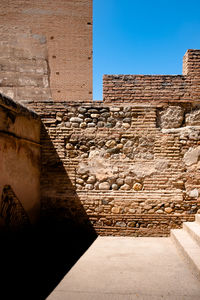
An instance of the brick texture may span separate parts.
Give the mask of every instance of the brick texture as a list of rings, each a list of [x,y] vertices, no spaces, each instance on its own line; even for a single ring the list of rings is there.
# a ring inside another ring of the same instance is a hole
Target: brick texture
[[[37,94],[42,99],[49,99],[48,82],[45,77],[47,68],[48,67],[50,74],[49,80],[52,98],[56,101],[62,100],[87,101],[92,101],[92,0],[78,0],[38,1],[15,0],[7,1],[3,0],[1,3],[1,9],[3,13],[0,20],[0,50],[1,48],[0,62],[2,73],[1,91],[17,100],[21,99],[26,100]],[[25,78],[21,78],[26,87],[21,89],[22,84],[18,81],[14,81],[12,77],[19,77],[19,73],[24,72]],[[20,63],[20,71],[17,67]],[[39,87],[40,91],[36,89]]]
[[[163,75],[104,75],[103,82],[103,98],[106,103],[113,102],[126,102],[126,103],[146,101],[155,102],[172,102],[176,101],[185,102],[199,102],[200,90],[200,50],[188,50],[185,55],[183,61],[183,75],[174,75],[176,76]]]
[[[138,105],[107,105],[100,102],[90,105],[82,105],[47,102],[30,102],[25,104],[32,108],[40,115],[45,127],[41,137],[42,151],[42,163],[41,194],[43,213],[52,215],[58,218],[71,218],[70,215],[76,216],[81,220],[81,216],[85,221],[85,213],[99,235],[156,236],[167,236],[172,228],[180,228],[183,221],[194,221],[194,215],[200,207],[199,190],[198,160],[190,162],[191,149],[197,153],[199,148],[199,133],[200,119],[196,117],[199,110],[189,103],[187,104],[174,102],[171,106],[158,103],[157,105],[146,103]],[[170,116],[174,117],[175,112],[177,117],[177,123],[167,126],[166,119],[171,124]]]

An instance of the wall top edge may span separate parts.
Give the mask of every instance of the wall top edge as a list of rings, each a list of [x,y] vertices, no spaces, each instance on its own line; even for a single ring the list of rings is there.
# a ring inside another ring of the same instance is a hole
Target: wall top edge
[[[0,106],[2,106],[17,113],[19,113],[26,116],[30,118],[36,119],[36,120],[40,121],[40,118],[38,114],[33,111],[34,110],[29,109],[22,104],[15,101],[11,98],[1,93],[0,94]]]

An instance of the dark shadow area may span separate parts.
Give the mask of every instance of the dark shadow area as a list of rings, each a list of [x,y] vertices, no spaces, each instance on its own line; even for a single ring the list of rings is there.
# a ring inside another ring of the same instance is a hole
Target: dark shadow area
[[[41,200],[42,206],[40,219],[38,223],[35,227],[26,227],[27,230],[15,231],[7,226],[7,231],[1,232],[1,248],[0,252],[1,258],[1,264],[0,268],[2,277],[1,282],[1,299],[40,300],[46,299],[70,269],[84,253],[97,237],[96,233],[91,224],[76,192],[75,188],[70,180],[62,161],[60,159],[47,132],[43,126],[42,131],[42,156],[41,179]]]

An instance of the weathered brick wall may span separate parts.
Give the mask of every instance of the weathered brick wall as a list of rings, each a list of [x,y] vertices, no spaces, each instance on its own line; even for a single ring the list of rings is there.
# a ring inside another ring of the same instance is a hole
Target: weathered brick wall
[[[164,104],[151,105],[148,103],[111,106],[101,103],[95,103],[91,105],[81,105],[47,102],[30,102],[26,104],[35,109],[40,115],[45,126],[42,138],[42,167],[41,194],[44,214],[51,214],[60,218],[71,218],[69,214],[86,217],[85,212],[98,233],[102,235],[157,236],[168,236],[170,228],[179,228],[183,221],[189,221],[194,220],[194,215],[200,207],[199,194],[199,156],[200,112],[198,106],[194,107],[192,104],[174,103],[168,106]],[[47,147],[47,139],[52,143],[51,147]]]
[[[185,55],[183,61],[183,75],[172,75],[174,76],[166,75],[104,75],[103,82],[103,98],[106,103],[113,102],[123,102],[127,103],[136,102],[146,102],[148,101],[157,103],[160,102],[172,102],[176,101],[185,102],[191,101],[194,103],[199,101],[200,95],[200,50],[188,50]]]
[[[15,27],[13,28],[11,24],[6,26],[0,27],[0,69],[1,73],[0,84],[0,92],[19,102],[26,100],[46,100],[51,98],[49,83],[49,73],[47,57],[47,50],[46,39],[44,36],[33,34],[25,27],[21,28]]]
[[[9,99],[0,94],[0,200],[0,227],[5,226],[11,229],[20,229],[30,223],[35,223],[39,216],[40,212],[40,123],[41,125],[40,119],[37,115],[26,108]]]
[[[200,50],[194,49],[188,49],[183,58],[183,73],[184,75],[195,76],[200,76]]]
[[[1,77],[4,81],[0,84],[4,88],[3,92],[12,96],[18,100],[25,99],[34,95],[39,87],[38,94],[38,99],[49,99],[49,95],[46,95],[47,82],[38,85],[40,75],[46,75],[46,71],[41,73],[42,70],[31,73],[31,69],[38,68],[39,65],[43,66],[43,56],[41,57],[30,55],[32,51],[42,54],[41,47],[45,46],[47,50],[46,55],[46,59],[48,59],[48,66],[50,73],[50,81],[51,93],[54,101],[64,100],[87,101],[92,101],[92,0],[60,0],[56,1],[50,0],[43,1],[39,0],[34,1],[26,0],[9,0],[1,0],[1,7],[2,12],[0,22],[0,47],[1,51],[0,58],[0,63],[6,68],[5,72],[17,72],[16,76],[19,76],[18,69],[13,71],[16,55],[17,57],[17,64],[20,60],[21,73],[23,68],[26,76],[30,82],[25,86],[35,86],[35,90],[31,89],[29,94],[28,88],[24,88],[21,96],[17,97],[10,92],[10,87],[25,87],[20,83],[14,81],[15,74],[2,73]],[[12,68],[8,67],[8,62],[2,61],[3,58],[11,60]],[[28,43],[30,46],[28,56],[24,52]],[[6,81],[11,76],[11,83]],[[37,40],[38,48],[34,46]],[[43,87],[44,94],[40,92]],[[30,41],[29,35],[31,35],[32,41]],[[30,42],[33,42],[32,47]],[[24,60],[29,58],[29,61]],[[8,92],[5,88],[8,87]],[[30,71],[28,66],[30,65]]]

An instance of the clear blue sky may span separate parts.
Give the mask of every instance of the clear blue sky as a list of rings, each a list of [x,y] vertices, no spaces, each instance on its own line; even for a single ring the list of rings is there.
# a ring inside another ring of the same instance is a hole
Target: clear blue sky
[[[93,96],[94,100],[102,100],[102,80],[103,74],[182,74],[182,58],[187,49],[200,49],[200,0],[193,0],[189,1],[181,0],[108,0],[93,0],[93,87]]]

